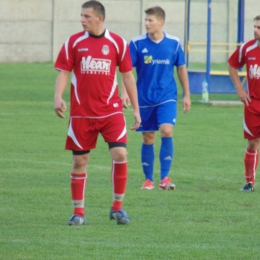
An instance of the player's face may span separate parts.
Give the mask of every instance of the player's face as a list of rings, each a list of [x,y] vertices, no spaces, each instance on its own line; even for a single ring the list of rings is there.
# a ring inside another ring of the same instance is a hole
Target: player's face
[[[95,34],[95,32],[98,28],[100,23],[100,16],[97,15],[93,9],[94,8],[82,8],[81,14],[81,18],[80,20],[82,24],[84,30],[87,31],[92,34]]]
[[[154,15],[146,15],[145,22],[145,27],[148,34],[153,34],[159,32],[161,32],[164,21],[163,20],[158,18]]]
[[[260,20],[256,20],[254,26],[254,38],[260,42]]]

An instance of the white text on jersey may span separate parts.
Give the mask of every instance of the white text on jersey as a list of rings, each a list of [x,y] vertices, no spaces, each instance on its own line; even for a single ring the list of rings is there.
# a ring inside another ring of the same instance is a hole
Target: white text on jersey
[[[99,73],[106,74],[110,74],[110,70],[111,62],[110,60],[104,59],[93,58],[90,56],[86,57],[88,58],[82,57],[81,66],[81,73],[88,73],[95,74]]]
[[[144,56],[144,62],[145,64],[149,64],[152,63],[152,65],[159,64],[166,64],[166,65],[170,64],[170,60],[169,59],[163,60],[155,59],[154,60],[152,56]]]
[[[78,49],[78,52],[84,52],[88,51],[88,48],[82,48]]]
[[[254,78],[259,79],[260,77],[260,65],[259,67],[256,63],[255,65],[250,65],[249,72],[250,76],[249,74],[250,78]]]
[[[164,60],[152,60],[153,65],[156,64],[170,64],[170,60],[168,59]]]

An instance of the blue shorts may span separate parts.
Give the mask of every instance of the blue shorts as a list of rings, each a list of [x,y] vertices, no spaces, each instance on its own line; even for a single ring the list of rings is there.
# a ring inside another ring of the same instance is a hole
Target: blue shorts
[[[153,132],[159,130],[160,125],[165,124],[170,124],[174,126],[175,126],[176,122],[177,108],[177,104],[174,100],[169,102],[164,103],[151,107],[140,107],[140,113],[142,121],[140,127],[135,131],[140,132]]]

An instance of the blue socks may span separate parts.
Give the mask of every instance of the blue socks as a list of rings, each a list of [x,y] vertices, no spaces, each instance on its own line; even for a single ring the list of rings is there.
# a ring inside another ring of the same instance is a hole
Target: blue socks
[[[160,153],[159,157],[160,161],[161,180],[168,176],[171,166],[173,158],[174,152],[174,147],[172,137],[162,137],[161,140],[161,144]],[[145,173],[145,178],[150,180],[153,181],[153,177],[154,161],[155,157],[154,148],[153,144],[149,145],[147,145],[143,143],[141,149],[141,159],[144,175]]]
[[[141,160],[144,174],[145,174],[146,179],[148,179],[152,181],[153,183],[153,170],[155,154],[154,152],[154,148],[153,144],[149,145],[147,145],[143,143],[141,149]]]
[[[162,137],[161,140],[162,140],[160,152],[159,159],[160,159],[161,175],[161,180],[168,176],[173,158],[174,153],[174,149],[172,137]]]

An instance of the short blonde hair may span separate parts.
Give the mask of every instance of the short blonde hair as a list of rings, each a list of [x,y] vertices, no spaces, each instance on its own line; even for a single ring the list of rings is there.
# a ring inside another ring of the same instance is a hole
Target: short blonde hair
[[[260,20],[260,15],[259,15],[255,17],[253,21],[257,21]]]
[[[165,21],[166,15],[165,16],[165,12],[161,7],[157,6],[154,6],[156,7],[152,7],[145,10],[145,13],[148,15],[154,15],[158,17],[159,18],[160,18]]]
[[[105,9],[103,5],[98,1],[94,0],[89,0],[91,1],[88,1],[81,5],[83,6],[80,7],[85,8],[93,8],[94,11],[98,14],[103,16],[105,20]]]

